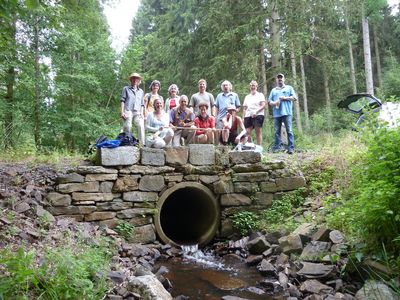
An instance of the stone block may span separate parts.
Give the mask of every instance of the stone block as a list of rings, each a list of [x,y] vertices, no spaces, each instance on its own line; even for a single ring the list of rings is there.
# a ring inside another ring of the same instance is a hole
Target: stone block
[[[209,175],[211,176],[205,175],[200,175],[200,177],[199,178],[202,183],[207,184],[211,184],[217,181],[218,179],[219,181],[219,176],[215,175]]]
[[[231,179],[225,178],[221,178],[221,179],[213,183],[213,185],[214,193],[218,194],[222,194],[233,193],[234,191],[234,187],[232,181],[229,180]]]
[[[135,191],[131,192],[127,192],[123,194],[123,200],[131,202],[156,202],[158,198],[158,194],[154,192],[146,192]]]
[[[149,224],[150,225],[147,225],[135,227],[132,239],[133,242],[138,243],[146,244],[154,242],[156,239],[155,229],[153,225]]]
[[[129,175],[127,176],[119,177],[115,182],[113,187],[113,191],[118,192],[127,192],[136,190],[139,188],[138,179],[141,177],[137,175]]]
[[[145,175],[140,179],[139,186],[139,190],[144,191],[161,191],[165,186],[164,177],[161,175]]]
[[[153,218],[151,216],[145,215],[139,215],[141,216],[136,216],[130,219],[129,223],[135,226],[141,226],[151,224],[153,224]]]
[[[256,203],[262,206],[268,207],[272,205],[273,198],[273,194],[271,193],[269,193],[257,192],[254,197]]]
[[[145,147],[141,149],[141,164],[145,165],[158,166],[164,166],[165,164],[165,153],[163,149],[158,149]]]
[[[56,219],[58,220],[63,219],[72,219],[76,221],[77,222],[83,222],[84,218],[84,216],[82,215],[58,215]]]
[[[174,167],[166,166],[149,166],[135,165],[135,166],[124,168],[119,171],[120,174],[131,174],[150,175],[163,174],[167,173],[174,172],[175,168]]]
[[[121,146],[114,148],[102,148],[98,149],[98,156],[99,164],[103,166],[121,166],[132,165],[138,163],[140,158],[140,153],[139,148],[132,146]]]
[[[82,183],[72,183],[62,184],[58,185],[57,190],[62,193],[82,192],[98,192],[99,190],[99,182],[86,182]]]
[[[304,177],[300,176],[293,176],[295,177],[291,177],[277,178],[276,181],[277,189],[281,191],[289,191],[294,190],[298,188],[304,187],[306,186],[306,182]]]
[[[77,169],[77,173],[85,175],[88,174],[116,174],[119,172],[115,169],[111,168],[107,168],[100,166],[78,166]]]
[[[87,174],[85,178],[85,181],[89,182],[92,181],[112,181],[117,179],[118,174]]]
[[[181,173],[174,173],[170,174],[167,174],[164,176],[165,180],[167,183],[172,182],[181,182],[183,179],[183,174]]]
[[[229,164],[229,157],[230,147],[224,146],[215,146],[215,156],[216,164],[219,165],[224,166],[228,166]]]
[[[185,147],[176,147],[172,148],[167,148],[165,149],[166,163],[168,165],[184,165],[188,162],[189,152],[189,148]]]
[[[222,194],[220,200],[221,206],[238,206],[249,205],[251,204],[251,200],[249,197],[242,194]]]
[[[61,176],[56,179],[56,184],[75,183],[81,183],[85,181],[85,177],[79,174],[74,172],[75,173],[71,173],[67,174]]]
[[[290,255],[288,254],[295,253],[299,254],[303,251],[303,246],[302,241],[299,235],[295,234],[290,234],[292,235],[285,236],[279,239],[279,245],[284,253]]]
[[[185,181],[198,181],[199,179],[199,175],[192,174],[184,176]]]
[[[114,195],[111,193],[87,193],[76,192],[72,193],[72,199],[75,201],[96,201],[94,202],[101,201],[111,201],[114,199]]]
[[[67,207],[48,207],[48,211],[52,214],[57,216],[60,215],[72,215],[89,214],[97,210],[96,206],[69,206]]]
[[[235,182],[242,182],[240,181],[249,182],[256,182],[267,181],[269,178],[269,173],[267,172],[253,172],[251,173],[239,173],[233,174],[232,180]]]
[[[110,202],[103,202],[97,203],[97,210],[100,211],[118,211],[132,208],[133,207],[133,203],[131,202],[122,201],[121,199],[116,199]]]
[[[113,182],[109,182],[105,181],[107,182],[102,182],[100,183],[100,187],[99,191],[103,193],[111,193],[112,191],[112,189],[114,184]]]
[[[215,150],[214,145],[208,144],[189,144],[189,163],[200,166],[209,165],[214,165],[215,163]]]
[[[273,193],[277,191],[278,190],[275,182],[261,182],[260,185],[260,190],[263,192],[268,192]]]
[[[258,191],[259,189],[258,184],[255,182],[235,182],[234,185],[234,191],[237,193],[254,193]]]
[[[129,209],[123,210],[117,213],[117,217],[121,219],[129,219],[140,216],[152,215],[156,214],[156,209],[146,208],[131,208],[133,209]]]
[[[253,163],[249,163],[237,164],[233,166],[232,165],[232,170],[237,173],[261,172],[267,172],[271,170],[274,170],[281,169],[285,168],[285,163],[282,161],[275,161],[273,162],[268,162],[264,163],[264,162]]]
[[[53,206],[69,206],[71,203],[71,197],[70,195],[62,194],[55,192],[50,192],[47,196],[46,198],[50,205]]]
[[[97,221],[111,219],[115,218],[116,214],[115,212],[94,212],[85,216],[85,221],[89,222],[90,221]]]
[[[231,151],[229,154],[231,164],[235,165],[238,164],[253,164],[261,162],[261,153],[257,152],[249,151]]]

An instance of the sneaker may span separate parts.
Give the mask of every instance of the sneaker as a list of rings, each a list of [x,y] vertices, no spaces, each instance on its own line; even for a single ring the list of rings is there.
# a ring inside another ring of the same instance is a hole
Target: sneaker
[[[180,140],[182,146],[185,146],[185,140],[182,136]]]
[[[294,150],[289,150],[288,149],[287,154],[292,155],[294,152]]]

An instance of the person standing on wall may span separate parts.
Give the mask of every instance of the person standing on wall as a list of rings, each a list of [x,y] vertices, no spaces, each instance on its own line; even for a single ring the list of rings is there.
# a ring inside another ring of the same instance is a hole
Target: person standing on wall
[[[258,83],[254,80],[250,82],[250,93],[245,97],[243,105],[244,111],[244,125],[247,131],[248,141],[252,142],[251,134],[253,129],[255,129],[256,137],[256,144],[262,146],[262,128],[264,121],[264,113],[266,102],[265,96],[261,93],[257,91]]]
[[[165,113],[166,111],[169,115],[170,110],[178,106],[179,102],[179,98],[178,93],[179,95],[179,89],[177,85],[175,84],[171,84],[168,89],[169,97],[166,99],[165,104]]]
[[[227,115],[228,111],[228,106],[232,106],[236,107],[237,113],[240,108],[240,102],[238,94],[232,91],[232,84],[228,80],[222,81],[221,88],[222,92],[216,97],[215,106],[213,107],[214,111],[213,115],[216,116],[216,129],[224,129],[223,118]],[[220,137],[217,130],[217,135],[216,140],[219,141]]]
[[[134,122],[138,132],[138,136],[140,144],[144,146],[145,138],[144,115],[144,92],[139,86],[141,82],[142,77],[137,73],[132,73],[128,78],[131,84],[130,86],[125,86],[122,91],[121,100],[121,117],[123,120],[123,126],[122,131],[131,133],[132,129],[132,121]]]
[[[201,103],[206,103],[208,104],[207,113],[209,116],[214,116],[213,113],[212,109],[214,106],[214,96],[210,93],[206,91],[207,85],[206,80],[201,78],[198,82],[198,90],[200,91],[192,95],[188,106],[196,116],[200,114],[199,105]]]
[[[161,83],[157,80],[153,80],[149,86],[150,92],[146,94],[144,98],[145,106],[145,115],[146,117],[149,113],[154,111],[154,100],[156,99],[160,99],[164,107],[164,100],[162,96],[158,94],[161,87]]]
[[[274,128],[275,132],[275,140],[274,144],[273,151],[280,151],[282,142],[281,137],[281,128],[283,123],[286,129],[288,138],[288,143],[287,154],[294,154],[294,137],[292,125],[293,107],[293,101],[297,100],[296,94],[292,86],[288,85],[285,85],[285,79],[284,74],[280,73],[276,75],[276,87],[271,90],[270,94],[268,99],[269,105],[273,107]]]

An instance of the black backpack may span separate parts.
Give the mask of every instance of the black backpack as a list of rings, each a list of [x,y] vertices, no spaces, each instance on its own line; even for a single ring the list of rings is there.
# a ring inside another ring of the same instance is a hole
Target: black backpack
[[[119,134],[116,139],[120,141],[120,146],[137,146],[139,143],[137,139],[129,132],[123,132]]]

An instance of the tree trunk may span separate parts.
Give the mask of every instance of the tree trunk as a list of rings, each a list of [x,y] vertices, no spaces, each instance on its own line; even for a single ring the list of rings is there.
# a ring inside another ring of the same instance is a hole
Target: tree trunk
[[[292,71],[293,81],[294,81],[293,84],[296,91],[298,87],[297,81],[296,62],[294,49],[294,45],[295,44],[291,43],[291,47],[292,49],[290,55]],[[294,103],[296,114],[296,125],[299,133],[302,134],[303,132],[302,127],[300,110],[299,99],[296,100],[298,101],[294,101]]]
[[[329,131],[332,127],[332,118],[331,103],[329,87],[329,80],[327,72],[325,67],[323,67],[324,86],[324,90],[326,102],[327,116],[328,125]]]
[[[36,148],[39,148],[41,144],[41,137],[40,133],[41,129],[40,122],[41,122],[40,109],[41,104],[40,97],[40,65],[39,58],[40,60],[39,45],[39,18],[37,18],[36,23],[33,27],[34,31],[34,37],[33,44],[35,56],[35,61],[34,65],[35,71],[35,91],[34,114],[34,137]]]
[[[345,16],[345,20],[347,36],[348,44],[349,56],[350,72],[350,76],[352,85],[352,89],[354,94],[357,93],[357,88],[355,72],[355,67],[353,55],[353,51],[351,38],[351,34],[349,26],[349,24],[347,16]]]
[[[262,87],[262,91],[265,97],[268,97],[268,91],[267,80],[265,62],[265,56],[264,39],[262,31],[260,31],[259,34],[261,43],[260,52],[260,63],[261,71]],[[265,106],[266,112],[265,116],[269,116],[269,105],[267,105]]]
[[[365,68],[366,86],[366,92],[372,95],[374,94],[373,78],[372,69],[372,63],[370,46],[369,27],[368,19],[365,15],[364,7],[362,7],[362,23],[363,39],[364,61]]]
[[[306,87],[306,79],[304,67],[303,56],[302,54],[300,57],[300,65],[301,75],[302,85],[303,101],[304,113],[305,121],[305,125],[306,129],[309,129],[310,128],[309,123],[308,104],[307,94]]]
[[[279,21],[279,15],[277,7],[277,1],[274,1],[272,5],[272,10],[270,22],[271,26],[270,34],[271,36],[271,54],[272,72],[275,74],[280,67],[280,30]]]
[[[377,33],[376,26],[374,26],[373,29],[374,46],[376,61],[376,67],[378,84],[379,88],[382,88],[382,73],[380,56],[379,45],[379,39]]]
[[[16,22],[15,18],[7,24],[8,26],[9,36],[10,40],[11,64],[7,69],[6,76],[6,93],[4,97],[5,101],[4,124],[4,136],[3,140],[4,144],[4,148],[11,148],[14,146],[13,139],[14,115],[14,94],[15,74],[15,70],[14,65],[16,58]]]

